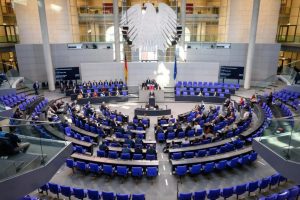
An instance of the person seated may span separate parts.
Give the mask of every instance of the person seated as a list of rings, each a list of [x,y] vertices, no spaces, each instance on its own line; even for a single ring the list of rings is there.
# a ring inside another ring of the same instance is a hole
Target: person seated
[[[47,117],[49,121],[52,121],[52,119],[57,117],[57,116],[54,110],[50,107],[49,108],[47,112]]]
[[[141,147],[139,145],[137,148],[136,146],[134,150],[136,151],[133,153],[138,154],[142,154],[143,152]]]
[[[108,151],[109,150],[108,147],[104,141],[102,141],[99,146],[100,151],[101,150]]]
[[[187,132],[190,131],[192,128],[190,124],[188,124],[185,129],[185,134],[189,133]]]
[[[153,145],[151,144],[148,149],[147,148],[146,154],[155,155],[156,153],[156,151]]]
[[[269,95],[267,98],[267,105],[270,106],[272,105],[273,98],[273,94],[271,91]]]
[[[94,97],[98,97],[98,93],[95,91],[94,91],[92,96]]]
[[[181,144],[184,145],[189,145],[190,143],[189,139],[187,138],[189,137],[185,137]]]
[[[197,132],[200,128],[201,130],[201,126],[197,123],[199,122],[195,122],[194,125],[195,132]]]
[[[82,99],[83,98],[83,94],[81,92],[77,95],[77,99]]]
[[[97,82],[94,80],[92,84],[93,86],[97,86]]]
[[[114,82],[113,82],[115,85],[116,87],[119,83],[117,79],[116,78]]]
[[[154,108],[157,110],[159,109],[159,107],[157,103]]]
[[[122,153],[131,153],[131,149],[127,146],[126,146],[122,148]]]
[[[121,78],[119,81],[120,86],[121,85],[123,85],[124,84]]]
[[[176,134],[177,137],[179,132],[183,132],[183,130],[180,124],[178,124],[176,128],[175,134]]]
[[[30,145],[30,143],[26,142],[23,143],[18,136],[13,133],[5,133],[4,137],[8,139],[13,148],[13,152],[11,153],[17,153],[21,152],[25,153],[28,149]]]
[[[13,118],[20,119],[24,116],[23,115],[19,108],[17,108],[13,116]]]
[[[108,84],[110,87],[113,83],[113,81],[111,79]]]
[[[135,143],[131,138],[132,137],[129,137],[124,140],[124,144],[128,144],[130,147],[134,147]]]
[[[198,95],[199,96],[203,96],[202,92],[200,91]]]
[[[119,96],[120,94],[119,90],[117,89],[115,93],[115,96]]]

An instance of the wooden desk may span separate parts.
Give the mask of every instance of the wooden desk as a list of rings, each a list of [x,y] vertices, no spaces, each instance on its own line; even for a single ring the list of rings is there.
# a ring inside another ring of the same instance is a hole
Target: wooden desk
[[[195,158],[176,160],[172,160],[171,158],[170,162],[172,165],[172,170],[174,171],[176,166],[184,165],[188,165],[189,166],[195,164],[202,164],[210,162],[216,162],[222,160],[229,159],[238,156],[250,153],[253,151],[252,146],[249,146],[242,149],[222,154],[212,155],[214,156],[208,156],[199,158]]]
[[[99,142],[99,135],[95,133],[89,132],[85,130],[75,126],[76,125],[72,124],[70,125],[72,130],[81,134],[81,135],[88,136],[92,139],[97,143]]]
[[[87,149],[87,151],[91,153],[92,156],[93,154],[93,145],[94,144],[90,143],[84,141],[78,140],[74,138],[66,136],[65,135],[65,139],[68,141],[72,142],[73,144],[81,146]]]
[[[75,160],[79,160],[88,163],[107,164],[115,166],[119,166],[136,167],[144,167],[142,168],[151,167],[158,167],[159,163],[159,161],[157,160],[151,160],[153,161],[145,160],[129,160],[113,159],[101,157],[91,156],[86,155],[77,153],[75,153],[70,156]]]

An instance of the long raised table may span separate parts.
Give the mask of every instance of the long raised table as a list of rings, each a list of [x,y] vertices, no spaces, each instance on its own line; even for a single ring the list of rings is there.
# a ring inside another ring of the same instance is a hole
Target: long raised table
[[[75,100],[77,99],[77,100],[77,103],[81,105],[84,104],[88,103],[89,101],[92,104],[99,104],[103,102],[124,102],[128,101],[128,96],[112,96],[102,97],[98,97],[86,98],[78,99],[76,95],[71,95],[71,100]]]
[[[157,160],[151,160],[153,161],[145,160],[129,160],[113,159],[100,157],[84,155],[84,154],[75,153],[70,156],[75,160],[78,160],[90,163],[107,164],[117,166],[137,167],[158,167],[159,163],[159,161]]]
[[[219,97],[211,96],[207,97],[203,96],[175,96],[175,101],[187,101],[198,102],[205,101],[203,102],[218,103],[224,103],[227,97]],[[230,96],[229,94],[229,96],[228,99]]]
[[[66,136],[65,137],[66,140],[71,142],[76,145],[84,147],[87,151],[91,153],[92,156],[93,154],[93,145],[94,144],[90,143],[84,141],[78,140],[74,138]]]
[[[151,116],[155,116],[170,115],[171,113],[171,109],[160,109],[156,110],[141,108],[137,108],[133,111],[135,111],[135,115],[142,115]]]
[[[188,165],[189,166],[195,164],[202,164],[210,162],[216,162],[222,160],[229,159],[238,156],[242,155],[247,154],[253,151],[252,146],[249,146],[242,149],[222,154],[218,154],[216,155],[203,157],[199,158],[199,157],[195,158],[176,160],[169,159],[172,166],[172,170],[174,171],[176,166],[184,165]]]
[[[100,141],[99,140],[99,135],[95,133],[89,132],[80,128],[76,127],[74,124],[70,124],[71,129],[76,132],[82,134],[80,135],[88,136],[96,142]]]

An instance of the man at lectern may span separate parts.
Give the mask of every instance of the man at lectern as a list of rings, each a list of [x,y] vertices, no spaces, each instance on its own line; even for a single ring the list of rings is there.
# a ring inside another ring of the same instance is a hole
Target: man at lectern
[[[154,98],[155,96],[155,95],[154,91],[150,91],[149,96],[150,98]]]

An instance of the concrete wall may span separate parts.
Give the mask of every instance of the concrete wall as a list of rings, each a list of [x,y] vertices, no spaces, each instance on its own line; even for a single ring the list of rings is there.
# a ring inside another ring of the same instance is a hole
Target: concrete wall
[[[247,50],[248,44],[237,44],[233,43],[229,49],[218,49],[202,48],[195,45],[190,49],[187,49],[187,62],[218,62],[222,66],[245,66],[246,62]],[[277,68],[277,61],[280,48],[280,44],[256,44],[255,53],[255,58],[254,62],[253,69],[252,81],[259,81],[264,80],[269,77],[276,74]]]
[[[73,42],[71,21],[69,0],[46,0],[46,10],[47,20],[49,35],[49,39],[50,43],[60,43]],[[15,5],[15,10],[19,31],[20,39],[20,43],[29,44],[39,44],[42,40],[41,35],[39,18],[38,5],[37,0],[25,0],[20,2],[16,1],[14,5]]]
[[[52,61],[54,68],[59,67],[71,67],[80,66],[80,63],[91,62],[113,62],[113,52],[112,48],[106,49],[104,45],[102,49],[81,49],[77,50],[73,49],[68,49],[66,44],[51,44]],[[16,47],[17,60],[19,65],[20,75],[25,77],[31,80],[46,81],[47,79],[44,59],[43,54],[43,49],[41,44],[17,44]]]
[[[249,33],[251,21],[252,14],[253,0],[229,0],[227,17],[228,21],[227,27],[228,25],[227,40],[226,41],[232,43],[247,43],[249,40]],[[256,43],[275,43],[275,41],[277,30],[277,26],[279,15],[280,4],[280,0],[261,0],[260,7],[258,25],[257,36]]]

